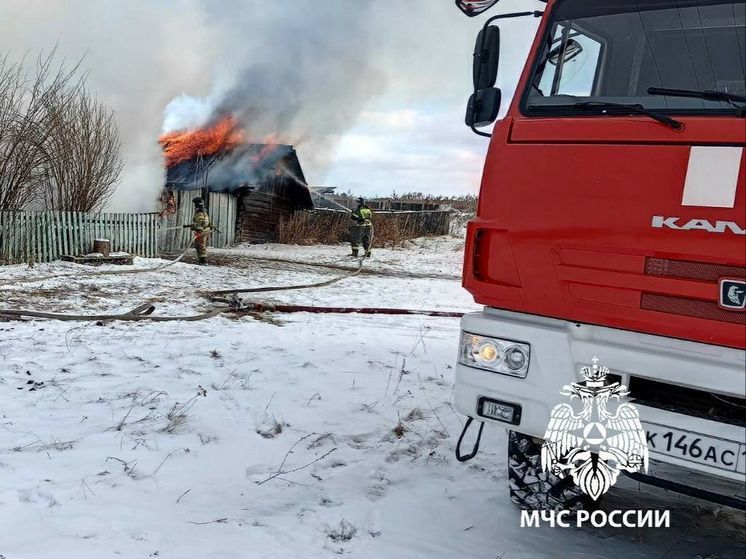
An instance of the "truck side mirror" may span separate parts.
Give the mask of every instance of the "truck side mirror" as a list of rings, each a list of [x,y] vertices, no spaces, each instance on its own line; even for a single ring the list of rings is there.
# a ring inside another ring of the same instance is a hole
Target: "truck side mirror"
[[[549,52],[547,58],[548,62],[554,66],[558,66],[561,56],[564,64],[565,63],[575,58],[583,52],[583,47],[579,42],[573,39],[569,39],[564,45],[560,44]]]
[[[498,2],[498,0],[456,0],[457,7],[466,15],[470,17],[473,17],[482,13],[490,8]]]
[[[501,90],[498,88],[491,87],[486,89],[482,89],[472,94],[468,102],[465,120],[466,125],[470,127],[481,127],[488,126],[496,120],[499,112],[501,101]]]
[[[475,90],[479,90],[491,88],[495,85],[498,72],[500,44],[500,29],[496,26],[487,26],[480,31],[477,37],[473,57],[473,81]]]

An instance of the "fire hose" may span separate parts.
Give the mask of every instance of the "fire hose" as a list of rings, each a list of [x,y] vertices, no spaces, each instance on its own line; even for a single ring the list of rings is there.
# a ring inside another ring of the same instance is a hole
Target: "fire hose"
[[[0,283],[0,287],[7,285],[13,285],[29,283],[34,283],[47,280],[68,277],[88,277],[110,275],[125,275],[159,271],[174,265],[182,260],[193,246],[197,237],[195,236],[180,255],[175,259],[166,263],[150,268],[118,270],[96,271],[66,274],[56,274],[45,276],[31,278],[8,280]],[[221,232],[215,228],[211,230],[200,232],[200,235],[205,237],[215,232]],[[161,230],[164,231],[178,229],[182,229],[186,226],[171,227]]]
[[[212,300],[216,297],[223,295],[233,295],[241,293],[255,293],[281,291],[286,291],[303,289],[318,288],[332,285],[340,281],[354,277],[360,274],[363,268],[363,259],[359,257],[357,269],[347,274],[341,275],[326,281],[316,283],[285,286],[273,286],[219,290],[215,290],[201,293]]]
[[[268,312],[294,313],[303,312],[322,314],[376,314],[399,315],[413,315],[454,318],[460,318],[464,313],[458,312],[417,310],[390,308],[323,307],[294,305],[279,305],[259,303],[246,303],[236,304],[232,302],[232,306],[215,309],[200,314],[185,316],[161,316],[152,314],[156,307],[148,302],[125,313],[115,314],[101,314],[85,315],[43,312],[30,310],[0,309],[0,317],[17,318],[38,318],[63,321],[79,321],[90,322],[115,320],[120,321],[151,321],[158,322],[181,321],[195,321],[207,319],[223,314],[252,314]]]
[[[292,313],[299,312],[344,314],[349,313],[368,314],[411,315],[458,318],[464,315],[460,312],[416,310],[391,308],[343,307],[327,307],[292,305],[281,305],[245,302],[235,296],[240,293],[254,293],[318,288],[328,286],[359,275],[363,268],[363,260],[361,256],[356,270],[322,282],[285,286],[270,286],[210,291],[201,293],[213,302],[227,304],[227,307],[213,309],[204,313],[188,316],[164,316],[154,315],[155,306],[149,303],[141,305],[125,313],[93,315],[83,315],[63,313],[53,313],[30,310],[0,309],[0,317],[15,318],[39,318],[66,321],[154,321],[158,322],[175,321],[194,321],[206,319],[225,313],[238,314],[250,314],[266,312],[275,312]],[[158,271],[173,265],[180,261],[194,244],[194,239],[185,250],[173,261],[156,267],[136,270],[120,270],[97,272],[88,272],[81,274],[60,274],[24,280],[13,280],[0,283],[0,287],[9,283],[27,283],[68,276],[84,277]],[[220,297],[225,295],[233,295],[231,298]],[[202,234],[208,234],[213,231],[209,231]]]
[[[378,314],[395,315],[413,315],[454,318],[460,318],[465,314],[461,312],[405,309],[378,307],[369,308],[365,307],[328,307],[258,303],[251,303],[241,302],[237,308],[230,309],[226,309],[226,312],[269,312],[292,313],[304,312],[320,314],[370,314],[374,315]],[[215,302],[235,303],[230,300],[224,300],[220,301],[214,299]]]
[[[79,273],[59,274],[30,278],[7,280],[0,283],[0,287],[7,285],[14,285],[39,282],[53,279],[69,277],[89,277],[109,275],[121,275],[142,273],[159,271],[174,265],[183,259],[194,244],[195,239],[193,239],[180,255],[175,259],[171,261],[152,268],[118,270],[92,271]],[[202,234],[209,234],[213,231],[207,231]]]
[[[159,316],[151,314],[155,311],[155,306],[149,303],[145,303],[125,313],[115,314],[93,315],[80,315],[61,313],[51,313],[28,310],[20,310],[0,309],[0,316],[4,316],[18,318],[26,317],[33,318],[41,318],[65,321],[91,321],[123,320],[136,321],[140,320],[159,321],[195,321],[210,318],[224,312],[224,309],[217,309],[201,314],[189,316]]]
[[[241,293],[257,293],[266,292],[285,291],[325,287],[336,283],[340,281],[354,277],[360,274],[363,269],[363,263],[364,257],[357,257],[358,266],[355,271],[321,282],[309,284],[304,284],[288,286],[276,286],[232,289],[224,290],[215,290],[201,293],[212,300],[216,297],[223,295],[235,295]],[[374,230],[371,224],[371,235],[368,247],[364,250],[369,253],[373,246],[374,236]]]

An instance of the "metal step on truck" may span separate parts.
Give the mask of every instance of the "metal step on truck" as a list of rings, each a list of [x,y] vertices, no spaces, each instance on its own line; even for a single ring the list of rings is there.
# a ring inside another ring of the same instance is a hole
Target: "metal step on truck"
[[[742,509],[746,494],[746,4],[745,0],[550,0],[544,3],[526,1],[527,12],[487,14],[474,51],[474,92],[468,103],[466,125],[489,140],[476,217],[468,224],[462,284],[485,309],[463,317],[454,396],[458,411],[470,418],[456,451],[462,460],[473,456],[460,451],[477,423],[505,427],[509,432],[507,461],[512,501],[526,509],[579,509],[593,503],[578,485],[579,475],[566,475],[579,455],[559,457],[546,447],[548,437],[564,451],[574,441],[592,465],[617,452],[610,468],[645,482]],[[596,435],[581,430],[562,440],[561,393],[585,404],[585,393],[599,394],[587,373],[600,370],[608,388],[604,405],[625,395],[636,412],[627,422],[633,434],[642,428],[645,448],[626,461],[636,441],[605,432],[620,425],[604,422],[602,413],[619,418],[622,411],[572,409],[576,420],[586,411]],[[512,100],[501,112],[502,91],[495,87],[500,57],[500,25],[518,25],[517,18],[536,18],[538,29]],[[467,16],[478,16],[498,0],[455,1]]]

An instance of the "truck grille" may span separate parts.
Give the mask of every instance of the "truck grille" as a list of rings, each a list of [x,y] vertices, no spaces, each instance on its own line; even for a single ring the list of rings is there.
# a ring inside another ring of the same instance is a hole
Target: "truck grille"
[[[640,309],[667,313],[682,316],[686,316],[742,325],[746,325],[746,313],[727,310],[720,307],[717,302],[676,296],[648,293],[642,293]],[[724,277],[741,278],[746,278],[746,267],[664,259],[658,258],[646,258],[645,274],[652,276],[670,278],[685,279],[712,283],[715,288],[719,279]]]
[[[632,400],[636,403],[687,415],[740,426],[746,426],[746,399],[731,396],[719,395],[706,391],[678,386],[637,377],[631,377],[629,383]]]
[[[746,313],[730,311],[719,307],[715,302],[649,293],[642,293],[640,309],[712,320],[742,325],[746,325]]]
[[[746,267],[674,260],[655,258],[647,258],[646,261],[645,273],[653,276],[694,280],[705,281],[716,283],[721,277],[746,277]]]

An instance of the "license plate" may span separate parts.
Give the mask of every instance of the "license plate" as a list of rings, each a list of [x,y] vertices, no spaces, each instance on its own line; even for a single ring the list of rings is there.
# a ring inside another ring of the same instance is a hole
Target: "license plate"
[[[482,409],[482,412],[485,416],[498,419],[503,419],[503,408],[499,404],[492,402],[485,402]],[[509,419],[513,420],[512,419],[512,413]]]
[[[738,442],[652,423],[642,422],[642,426],[646,429],[649,454],[665,455],[721,469],[741,473],[746,473],[746,445]]]
[[[478,415],[484,417],[516,425],[520,425],[522,407],[520,405],[499,401],[484,397],[480,397],[478,401],[477,411]]]

